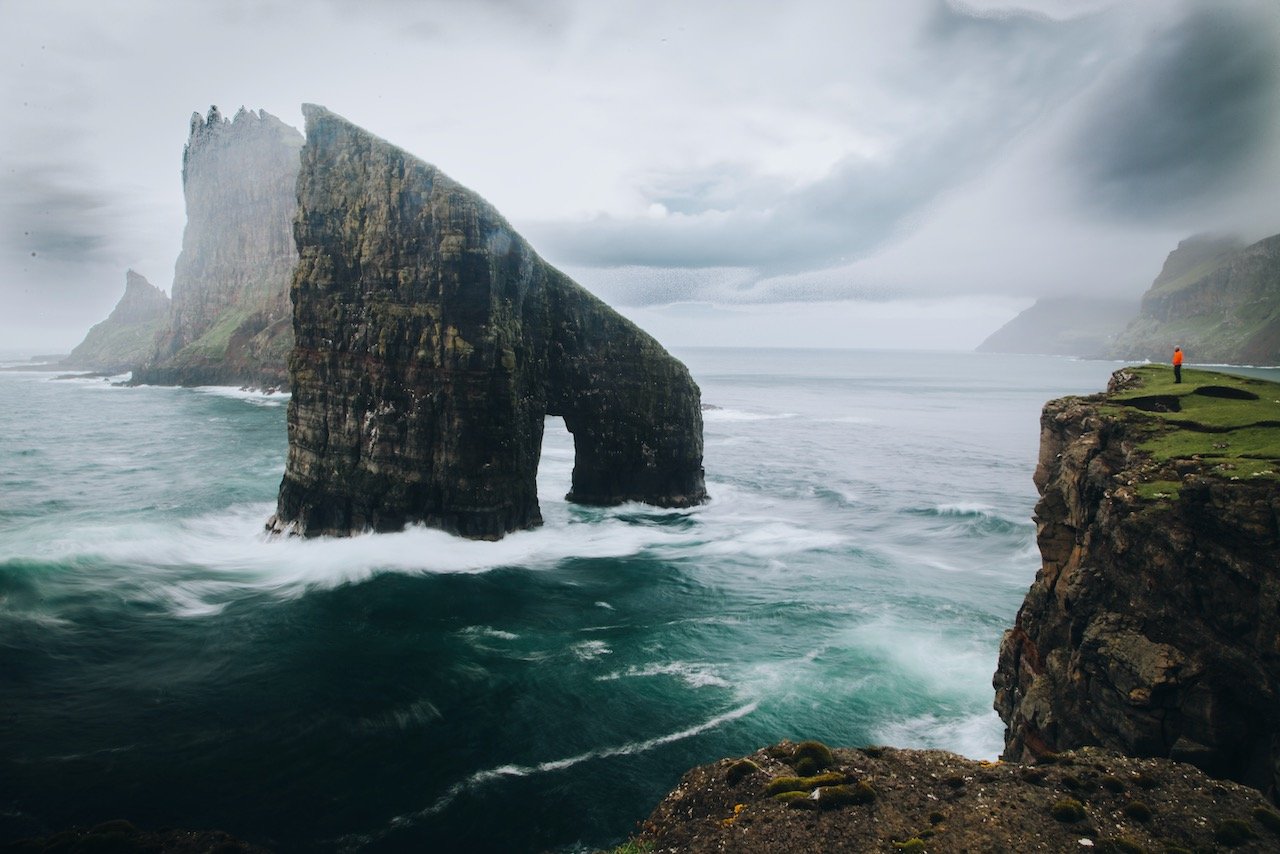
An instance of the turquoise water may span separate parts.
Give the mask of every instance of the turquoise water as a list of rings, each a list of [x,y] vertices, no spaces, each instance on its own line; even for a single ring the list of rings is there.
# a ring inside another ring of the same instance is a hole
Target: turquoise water
[[[211,827],[284,851],[578,851],[618,843],[691,766],[788,738],[944,748],[987,759],[1001,750],[1002,727],[991,708],[995,651],[1038,567],[1031,517],[1040,407],[1053,396],[1100,391],[1116,364],[1043,357],[889,352],[678,350],[703,389],[709,504],[689,511],[579,508],[566,503],[573,446],[561,423],[549,423],[539,479],[545,527],[492,543],[466,542],[429,530],[328,541],[268,541],[261,533],[283,471],[285,398],[220,389],[120,388],[98,379],[0,372],[0,841],[123,816],[142,826]]]

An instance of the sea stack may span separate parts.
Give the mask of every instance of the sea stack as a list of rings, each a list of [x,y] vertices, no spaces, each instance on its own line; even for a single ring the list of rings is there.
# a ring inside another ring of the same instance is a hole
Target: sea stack
[[[205,117],[192,113],[189,139],[183,152],[183,183],[187,216],[182,248],[175,267],[170,322],[149,362],[134,374],[134,382],[168,385],[245,384],[264,387],[285,385],[288,353],[293,345],[288,291],[297,256],[292,230],[296,203],[295,186],[303,135],[265,111],[239,110],[233,118],[225,118],[215,105]]]
[[[574,438],[576,456],[569,499],[602,506],[634,500],[674,508],[704,501],[700,392],[686,368],[650,337],[540,258],[489,204],[436,169],[321,107],[305,104],[306,138],[297,186],[296,240],[299,257],[291,288],[295,345],[290,359],[289,452],[276,510],[268,529],[310,536],[397,530],[415,521],[472,538],[493,539],[540,523],[536,478],[545,416],[561,415]]]
[[[1195,764],[1210,774],[1252,785],[1275,799],[1280,778],[1280,433],[1280,384],[1189,369],[1178,385],[1165,365],[1117,371],[1105,394],[1049,402],[1042,413],[1040,457],[1034,480],[1042,496],[1035,511],[1042,566],[999,650],[995,707],[1007,726],[1004,759],[1024,762],[1083,745],[1097,745],[1136,756],[1173,758]]]

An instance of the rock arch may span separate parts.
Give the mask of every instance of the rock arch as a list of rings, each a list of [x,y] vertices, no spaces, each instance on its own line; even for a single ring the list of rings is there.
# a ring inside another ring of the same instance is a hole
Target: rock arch
[[[300,258],[291,285],[295,346],[290,358],[289,452],[276,510],[267,528],[310,536],[393,530],[417,521],[471,538],[493,539],[540,523],[536,478],[545,415],[562,415],[574,439],[576,457],[569,500],[606,505],[633,500],[677,508],[705,501],[700,392],[686,368],[657,342],[540,258],[490,205],[434,168],[319,106],[304,105],[307,141],[302,150],[295,235]]]

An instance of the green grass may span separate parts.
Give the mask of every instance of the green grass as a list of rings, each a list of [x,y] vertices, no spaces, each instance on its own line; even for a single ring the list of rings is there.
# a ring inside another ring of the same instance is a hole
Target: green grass
[[[610,851],[609,854],[649,854],[653,851],[654,845],[652,842],[644,841],[628,840]]]
[[[1227,478],[1280,480],[1280,384],[1259,379],[1196,369],[1184,369],[1182,384],[1174,383],[1172,369],[1162,365],[1148,365],[1128,369],[1140,379],[1138,386],[1109,396],[1107,407],[1147,436],[1137,446],[1162,464],[1183,460],[1197,460],[1203,471]],[[1177,496],[1177,481],[1162,479],[1139,485],[1139,496],[1152,499]],[[1214,387],[1231,389],[1258,396],[1254,401],[1206,395],[1197,390]],[[1177,411],[1150,411],[1138,408],[1139,403],[1149,406],[1152,400],[1172,410],[1171,402],[1177,404]]]

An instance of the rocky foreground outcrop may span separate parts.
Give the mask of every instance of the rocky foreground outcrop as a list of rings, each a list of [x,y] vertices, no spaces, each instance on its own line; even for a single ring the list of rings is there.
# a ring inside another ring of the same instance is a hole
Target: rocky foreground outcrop
[[[135,382],[170,385],[247,384],[262,387],[283,386],[287,381],[287,355],[293,343],[288,290],[297,255],[292,229],[296,205],[295,188],[302,134],[265,111],[240,110],[229,120],[213,106],[205,118],[193,113],[183,160],[183,182],[187,214],[182,249],[175,267],[170,321],[148,362],[133,373]]]
[[[146,278],[132,270],[127,270],[125,292],[107,319],[92,327],[82,342],[58,366],[113,373],[131,370],[152,355],[158,337],[167,326],[170,310],[170,299],[163,291],[151,284]]]
[[[981,762],[940,751],[902,750],[881,747],[830,750],[817,742],[782,743],[739,759],[727,759],[691,770],[653,812],[630,843],[617,851],[693,854],[704,852],[785,852],[789,854],[849,852],[1110,852],[1275,851],[1280,845],[1280,817],[1254,788],[1212,780],[1192,766],[1165,760],[1128,758],[1093,749],[1057,754],[1036,765]]]
[[[473,538],[493,538],[540,523],[536,476],[546,415],[561,415],[574,438],[576,456],[569,499],[594,505],[636,500],[664,506],[686,507],[704,500],[700,392],[684,366],[647,335],[542,260],[490,205],[434,168],[318,106],[307,105],[295,231],[300,257],[291,288],[295,345],[290,361],[289,454],[271,530],[313,535],[395,530],[415,521]]]
[[[1280,445],[1280,385],[1190,369],[1179,386],[1165,367],[1117,371],[1106,394],[1053,401],[1043,409],[1040,457],[1034,480],[1042,495],[1035,512],[1042,565],[1011,630],[1003,637],[995,677],[996,709],[1007,725],[1005,759],[1028,760],[1082,745],[1098,745],[1136,756],[1169,757],[1194,763],[1212,775],[1243,782],[1275,797],[1280,779]]]

